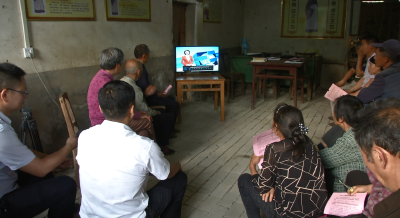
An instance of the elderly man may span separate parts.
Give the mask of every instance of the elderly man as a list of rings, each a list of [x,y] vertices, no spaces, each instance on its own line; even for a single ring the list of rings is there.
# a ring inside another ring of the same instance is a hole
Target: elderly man
[[[44,154],[30,149],[21,142],[11,125],[10,114],[20,109],[28,95],[26,82],[24,78],[25,72],[15,65],[8,63],[1,63],[0,66],[0,171],[0,217],[33,217],[48,209],[48,218],[69,218],[73,216],[76,191],[76,184],[74,180],[67,176],[54,177],[51,172],[64,161],[68,154],[77,147],[77,137],[71,137],[67,140],[65,145],[59,150],[49,155]]]
[[[400,161],[400,100],[395,98],[385,98],[387,99],[372,103],[368,106],[360,114],[360,121],[354,128],[355,138],[360,147],[364,161],[367,167],[375,176],[378,181],[393,194],[390,195],[374,206],[374,218],[382,217],[391,218],[400,217],[400,175],[399,171]]]
[[[384,70],[378,74],[376,76],[373,82],[367,87],[361,89],[357,96],[358,98],[366,104],[374,100],[377,101],[389,97],[395,97],[400,99],[400,85],[399,87],[400,79],[400,42],[394,39],[390,39],[382,43],[372,43],[373,46],[377,48],[376,53],[375,59],[377,67],[382,67]]]
[[[167,147],[169,143],[169,138],[172,132],[175,121],[174,115],[170,113],[162,113],[149,107],[145,99],[141,87],[137,86],[136,81],[141,77],[142,71],[142,66],[140,62],[133,59],[131,59],[126,62],[126,75],[121,80],[126,82],[134,88],[135,92],[135,105],[137,110],[144,111],[148,114],[153,117],[153,123],[158,144],[161,148],[162,152],[166,155],[170,155],[175,153],[174,150]]]
[[[99,110],[98,93],[101,88],[108,82],[113,80],[113,76],[118,75],[123,69],[123,64],[124,54],[120,49],[111,47],[102,51],[100,57],[100,66],[101,68],[91,81],[88,91],[87,99],[89,111],[89,116],[92,126],[94,126],[102,123],[105,119],[103,113]],[[148,137],[155,140],[155,135],[153,127],[150,116],[143,112],[135,112],[135,116],[130,125],[131,128],[140,135]]]
[[[119,80],[106,83],[99,92],[98,97],[101,109],[106,119],[103,123],[82,132],[79,138],[79,144],[77,160],[80,166],[80,179],[82,198],[82,204],[80,212],[80,218],[103,217],[127,217],[134,218],[181,217],[182,200],[186,189],[187,177],[185,173],[181,171],[181,163],[168,163],[157,144],[152,140],[138,135],[128,126],[134,116],[135,106],[135,91],[128,83]],[[146,192],[146,188],[149,172],[160,180],[155,186]]]
[[[179,110],[179,103],[174,99],[169,97],[161,91],[157,92],[155,86],[151,85],[148,78],[148,73],[146,69],[145,65],[148,61],[150,56],[150,51],[147,45],[143,44],[135,46],[134,54],[137,60],[139,60],[142,64],[143,68],[141,77],[138,79],[137,84],[142,90],[145,95],[146,100],[149,106],[165,106],[167,112],[173,114],[176,122]],[[175,123],[174,124],[174,133],[178,133],[181,131],[175,128]],[[170,137],[177,137],[174,134]]]

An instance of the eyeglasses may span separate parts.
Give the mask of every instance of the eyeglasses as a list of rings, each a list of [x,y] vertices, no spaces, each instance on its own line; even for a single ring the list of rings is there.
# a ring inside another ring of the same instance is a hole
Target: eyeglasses
[[[13,91],[26,95],[27,97],[29,93],[28,90],[25,90],[25,92],[19,91],[14,89],[8,88],[5,89]]]

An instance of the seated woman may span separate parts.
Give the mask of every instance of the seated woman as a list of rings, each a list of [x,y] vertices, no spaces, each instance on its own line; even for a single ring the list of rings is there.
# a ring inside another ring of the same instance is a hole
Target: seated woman
[[[382,67],[377,66],[375,61],[375,57],[371,57],[369,60],[368,71],[370,74],[375,76],[383,70]],[[361,88],[365,88],[370,86],[369,85],[374,81],[374,78],[372,78]],[[349,93],[350,95],[357,96],[361,89],[358,90],[358,91],[351,93]]]
[[[317,217],[322,214],[327,200],[327,193],[324,180],[324,171],[321,160],[317,152],[310,139],[304,135],[308,132],[308,128],[304,126],[304,122],[302,114],[300,110],[290,105],[282,104],[274,110],[273,127],[274,133],[282,140],[268,145],[267,145],[264,155],[258,157],[253,154],[249,166],[251,174],[242,174],[238,180],[238,185],[241,197],[246,210],[247,216],[251,218],[260,217],[260,210],[268,217]],[[258,174],[255,166],[264,156],[264,160],[262,164],[261,174]]]
[[[333,192],[346,192],[345,188],[339,181],[345,182],[346,176],[350,171],[357,170],[365,172],[365,165],[358,145],[355,140],[352,126],[356,124],[357,120],[357,112],[363,108],[363,103],[356,97],[349,95],[338,97],[335,102],[333,117],[335,124],[341,128],[344,132],[343,136],[338,138],[337,139],[333,146],[329,147],[323,142],[318,145],[320,155],[325,168],[328,169],[332,169],[332,174],[334,177],[333,188]],[[324,137],[330,137],[325,135]]]

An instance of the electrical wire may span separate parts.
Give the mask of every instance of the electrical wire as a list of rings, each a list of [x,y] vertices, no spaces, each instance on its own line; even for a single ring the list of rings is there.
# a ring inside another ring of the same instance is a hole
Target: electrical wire
[[[49,95],[51,100],[52,100],[60,111],[61,111],[61,108],[60,107],[52,97],[52,96],[47,87],[43,81],[37,69],[31,56],[31,53],[29,53],[29,58],[30,58],[34,68],[39,78],[46,90]]]

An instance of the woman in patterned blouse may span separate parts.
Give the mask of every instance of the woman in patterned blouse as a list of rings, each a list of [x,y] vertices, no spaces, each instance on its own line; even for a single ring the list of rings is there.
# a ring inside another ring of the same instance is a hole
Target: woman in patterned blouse
[[[238,186],[242,200],[249,218],[260,217],[260,209],[268,217],[317,217],[322,214],[327,201],[327,193],[324,180],[324,171],[321,160],[310,139],[304,135],[308,132],[308,128],[304,126],[304,122],[302,114],[300,110],[290,105],[282,104],[274,110],[273,127],[274,132],[281,140],[281,141],[267,145],[264,155],[258,157],[253,154],[249,166],[251,174],[242,174],[238,180]],[[255,167],[259,160],[264,157],[260,175],[257,171]]]

